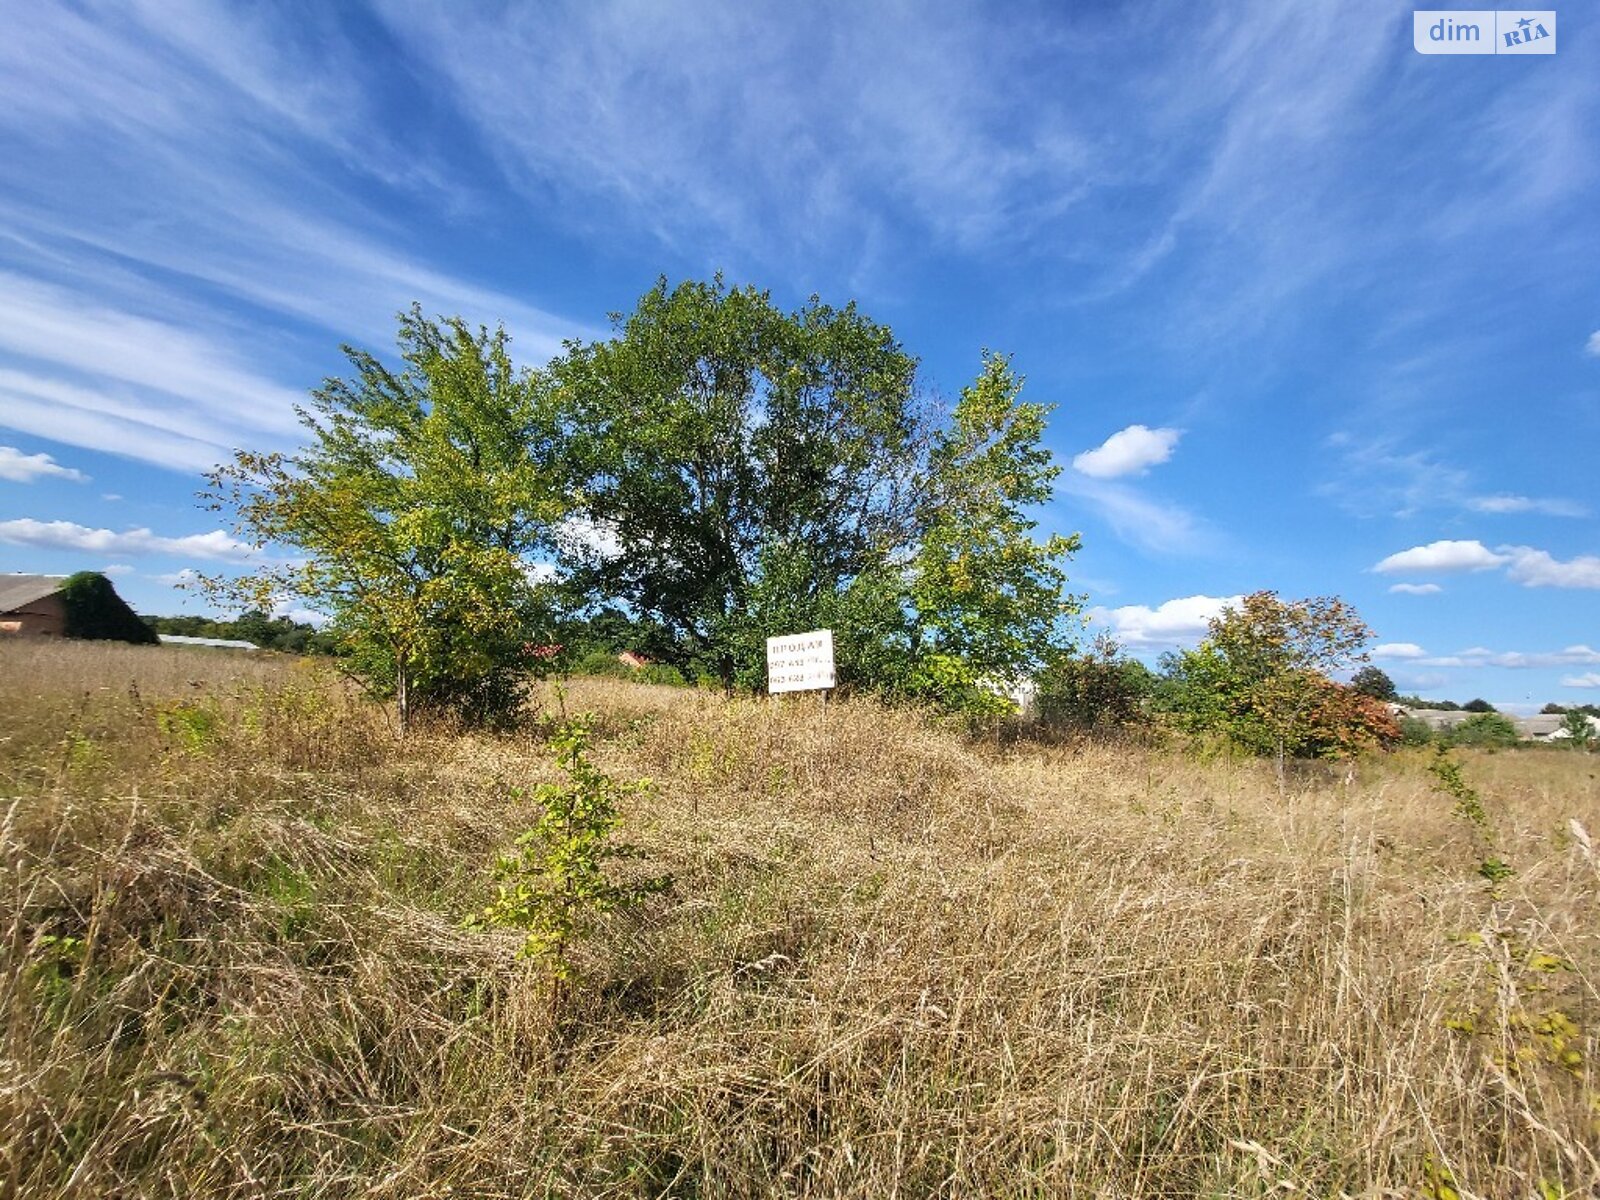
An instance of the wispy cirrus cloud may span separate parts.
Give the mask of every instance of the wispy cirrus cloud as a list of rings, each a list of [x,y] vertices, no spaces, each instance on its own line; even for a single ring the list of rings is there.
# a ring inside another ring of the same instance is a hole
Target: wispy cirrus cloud
[[[1119,539],[1148,553],[1190,555],[1206,554],[1215,550],[1220,539],[1209,525],[1179,504],[1146,495],[1126,484],[1113,480],[1093,479],[1068,470],[1057,479],[1058,506],[1070,508],[1066,499],[1080,501],[1109,526]]]
[[[1404,450],[1394,438],[1363,439],[1341,431],[1327,438],[1325,444],[1332,452],[1329,475],[1316,489],[1356,515],[1408,517],[1433,509],[1452,509],[1489,515],[1536,515],[1577,519],[1590,515],[1588,505],[1561,497],[1533,497],[1509,492],[1483,493],[1474,490],[1473,473],[1443,461],[1429,450]]]
[[[241,563],[256,556],[256,548],[219,529],[202,533],[177,536],[158,535],[148,528],[136,528],[120,531],[90,527],[63,520],[47,521],[22,518],[0,521],[0,543],[54,550],[69,550],[108,556],[138,556],[162,554],[182,555]]]
[[[415,119],[404,130],[383,118],[384,86],[395,64],[379,69],[348,35],[343,12],[322,8],[293,18],[264,9],[233,10],[202,2],[182,7],[137,2],[93,12],[45,5],[10,23],[0,48],[0,73],[7,79],[7,111],[0,119],[0,152],[12,165],[0,199],[0,425],[182,471],[210,466],[236,444],[271,449],[299,438],[292,407],[320,377],[327,347],[347,338],[380,351],[393,342],[393,313],[417,299],[427,309],[512,328],[523,360],[541,361],[589,328],[435,266],[414,234],[332,181],[330,155],[354,175],[451,205],[470,172],[450,171],[425,146]]]
[[[1528,513],[1571,518],[1582,518],[1589,515],[1589,509],[1583,504],[1573,501],[1554,498],[1537,498],[1504,493],[1473,497],[1466,501],[1466,507],[1475,512],[1494,514],[1517,514]]]
[[[1444,590],[1440,585],[1432,583],[1417,584],[1413,583],[1398,583],[1390,586],[1388,590],[1391,594],[1426,595],[1438,594]]]
[[[1600,664],[1600,651],[1585,644],[1572,645],[1558,651],[1529,652],[1517,651],[1497,651],[1483,647],[1472,647],[1452,654],[1430,655],[1422,647],[1412,643],[1401,643],[1377,647],[1371,654],[1376,659],[1404,660],[1428,667],[1467,669],[1489,667],[1509,669],[1539,669],[1564,666]]]
[[[45,453],[25,454],[15,447],[0,445],[0,478],[14,482],[30,483],[42,478],[59,478],[77,482],[86,482],[89,477],[77,469],[66,467],[56,462],[52,456]]]

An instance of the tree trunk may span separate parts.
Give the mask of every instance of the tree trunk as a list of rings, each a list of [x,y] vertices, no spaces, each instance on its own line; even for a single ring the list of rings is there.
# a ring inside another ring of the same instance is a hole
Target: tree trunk
[[[396,700],[399,731],[402,737],[407,735],[410,719],[410,696],[408,666],[405,655],[401,654],[397,658]]]

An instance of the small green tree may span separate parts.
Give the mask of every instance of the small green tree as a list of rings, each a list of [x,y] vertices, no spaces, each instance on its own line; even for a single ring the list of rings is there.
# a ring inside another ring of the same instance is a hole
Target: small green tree
[[[1450,745],[1497,749],[1514,747],[1520,742],[1520,735],[1514,723],[1508,718],[1496,712],[1476,712],[1450,731],[1446,740]]]
[[[1109,634],[1101,633],[1087,654],[1063,655],[1039,673],[1035,703],[1039,719],[1046,726],[1088,730],[1126,728],[1139,722],[1143,715],[1143,705],[1154,689],[1156,679],[1140,661],[1123,656],[1121,648]]]
[[[1328,675],[1365,660],[1371,632],[1352,607],[1335,596],[1284,602],[1271,591],[1260,591],[1227,608],[1211,621],[1209,637],[1196,649],[1170,661],[1162,694],[1181,725],[1192,730],[1223,733],[1240,745],[1274,757],[1281,788],[1288,756],[1342,753],[1390,735],[1387,716],[1348,702],[1348,691],[1331,682]]]
[[[1047,502],[1060,469],[1042,443],[1048,407],[1019,400],[1022,384],[1006,356],[985,352],[978,380],[962,392],[948,428],[937,436],[930,458],[930,480],[940,499],[912,560],[910,589],[912,690],[938,696],[952,690],[977,699],[1032,676],[1070,648],[1068,620],[1080,610],[1078,599],[1066,593],[1065,561],[1081,547],[1078,535],[1035,539],[1027,508]]]
[[[514,852],[496,862],[497,897],[469,922],[480,926],[517,928],[527,932],[521,953],[544,963],[560,986],[572,979],[572,946],[599,915],[634,906],[672,884],[668,875],[622,883],[611,878],[605,868],[610,860],[643,857],[640,848],[612,839],[620,820],[618,804],[627,797],[647,791],[652,785],[648,779],[621,784],[590,763],[591,719],[583,716],[562,725],[548,743],[567,781],[537,786],[534,796],[543,809],[535,825],[516,839]]]
[[[238,608],[266,608],[285,595],[328,614],[347,666],[377,694],[395,697],[402,732],[419,709],[443,710],[477,723],[509,720],[522,700],[520,673],[541,661],[521,656],[526,641],[544,642],[553,623],[552,592],[530,578],[528,556],[549,543],[567,504],[553,467],[548,415],[537,379],[513,366],[505,331],[473,330],[458,319],[434,323],[415,307],[400,319],[401,370],[393,370],[370,354],[347,347],[354,379],[328,379],[300,414],[311,444],[292,456],[243,451],[208,476],[207,501],[233,514],[236,529],[257,544],[289,548],[300,561],[261,569],[242,579],[212,577],[203,582],[211,597]]]
[[[1594,745],[1597,739],[1594,727],[1584,713],[1574,710],[1566,713],[1563,720],[1562,728],[1566,734],[1572,747],[1578,749],[1587,749]]]
[[[1398,724],[1402,744],[1409,746],[1422,746],[1431,744],[1434,740],[1434,732],[1426,722],[1416,717],[1404,716],[1399,719]]]
[[[1374,665],[1368,665],[1356,671],[1351,679],[1350,688],[1357,693],[1382,701],[1393,702],[1397,700],[1398,694],[1394,682],[1384,671]]]

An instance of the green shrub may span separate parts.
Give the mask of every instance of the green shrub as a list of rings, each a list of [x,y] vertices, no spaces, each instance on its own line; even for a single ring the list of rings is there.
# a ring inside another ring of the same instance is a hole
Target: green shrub
[[[688,682],[678,669],[668,664],[653,663],[635,672],[634,678],[642,683],[681,687],[688,686]]]
[[[548,743],[568,781],[538,786],[534,795],[544,809],[535,825],[516,839],[514,853],[500,858],[494,871],[498,884],[497,897],[468,923],[479,926],[516,928],[527,932],[521,954],[543,961],[559,984],[572,977],[571,947],[598,915],[640,904],[646,897],[671,886],[667,876],[628,882],[614,881],[604,870],[608,860],[643,857],[643,850],[611,839],[620,821],[618,802],[653,786],[648,779],[622,784],[590,764],[591,717],[582,717],[561,725]]]
[[[63,585],[59,594],[65,609],[65,636],[78,639],[113,640],[137,644],[155,644],[160,640],[155,632],[138,617],[116,592],[111,582],[105,575],[94,572],[81,572],[68,578]]]
[[[1403,716],[1398,721],[1402,744],[1415,747],[1430,745],[1434,740],[1434,731],[1424,720],[1410,716]]]
[[[593,649],[580,656],[573,666],[572,674],[621,678],[630,678],[634,676],[635,670],[619,660],[614,652],[603,649]]]
[[[1498,712],[1476,713],[1450,731],[1446,740],[1450,745],[1486,748],[1509,748],[1518,744],[1520,736],[1513,722]]]
[[[1126,727],[1143,719],[1143,707],[1154,686],[1154,675],[1140,662],[1122,657],[1118,645],[1107,637],[1097,641],[1089,654],[1063,657],[1050,665],[1039,675],[1035,706],[1040,722],[1049,727],[1086,729]]]

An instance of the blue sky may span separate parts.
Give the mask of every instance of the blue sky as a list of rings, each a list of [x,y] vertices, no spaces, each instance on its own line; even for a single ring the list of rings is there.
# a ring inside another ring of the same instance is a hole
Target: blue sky
[[[0,81],[0,571],[106,570],[141,611],[200,610],[174,580],[239,561],[240,547],[194,499],[199,472],[235,446],[292,447],[296,399],[341,364],[339,343],[392,347],[395,312],[409,304],[507,326],[524,361],[543,362],[566,337],[596,336],[660,275],[760,283],[783,302],[856,299],[922,358],[926,380],[948,396],[972,378],[985,346],[1012,352],[1031,399],[1057,404],[1048,438],[1066,471],[1043,527],[1085,535],[1073,575],[1101,623],[1146,656],[1195,639],[1221,600],[1256,589],[1345,596],[1378,631],[1379,661],[1405,690],[1516,706],[1600,700],[1600,39],[1593,6],[1562,8],[1555,56],[1421,56],[1412,49],[1412,9],[1389,3],[702,5],[37,3],[3,0]]]

